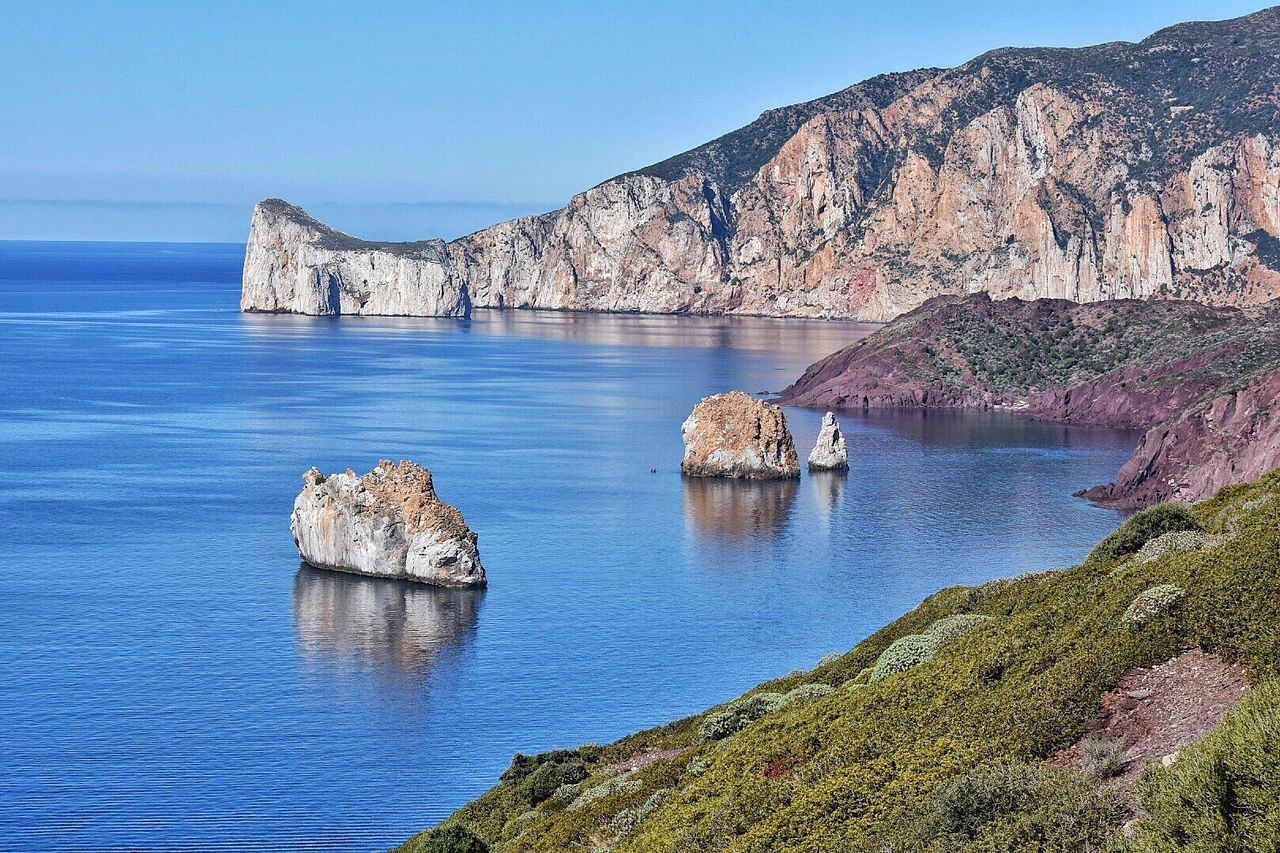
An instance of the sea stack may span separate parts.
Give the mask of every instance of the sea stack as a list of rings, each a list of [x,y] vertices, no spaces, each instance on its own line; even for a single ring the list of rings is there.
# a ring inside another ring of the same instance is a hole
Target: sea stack
[[[682,473],[689,476],[764,480],[797,478],[800,474],[798,456],[782,409],[774,404],[756,399],[741,391],[733,391],[703,398],[682,426],[685,452],[681,467]]]
[[[395,464],[384,459],[369,473],[359,477],[352,470],[328,476],[313,468],[304,475],[304,487],[296,499],[291,519],[293,538],[304,560],[313,566],[380,577],[399,578],[446,587],[474,587],[486,584],[486,575],[479,558],[476,533],[470,530],[457,507],[442,502],[435,493],[430,471],[408,460]]]
[[[814,447],[808,459],[809,471],[847,471],[849,467],[846,443],[840,426],[832,412],[828,411],[824,416],[820,432]]]

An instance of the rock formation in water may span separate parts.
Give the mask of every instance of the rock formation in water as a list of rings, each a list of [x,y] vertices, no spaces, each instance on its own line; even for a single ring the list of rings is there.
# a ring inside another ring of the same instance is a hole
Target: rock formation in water
[[[828,411],[824,416],[819,434],[808,460],[808,466],[811,471],[846,471],[849,467],[846,443],[841,429],[833,413]]]
[[[486,577],[477,549],[477,535],[469,529],[458,509],[441,501],[435,493],[430,471],[408,460],[397,465],[386,459],[366,475],[358,477],[353,471],[327,476],[313,468],[304,475],[304,487],[295,500],[290,527],[303,560],[314,566],[382,577],[402,578],[440,586],[465,587],[485,585]]]
[[[340,235],[283,201],[264,201],[255,212],[245,264],[243,310],[458,316],[472,306],[891,319],[936,295],[983,291],[995,295],[1087,301],[1158,296],[1232,305],[1261,303],[1280,295],[1280,8],[1233,20],[1175,25],[1138,43],[1114,42],[1086,49],[996,49],[956,68],[882,75],[820,99],[766,112],[750,125],[661,163],[613,178],[572,198],[564,209],[503,223],[451,242],[371,243]]]
[[[1268,393],[1276,404],[1275,371],[1280,370],[1280,300],[1248,309],[1217,308],[1177,299],[1150,303],[1128,300],[1078,305],[1064,300],[997,301],[981,294],[966,297],[939,297],[812,366],[780,396],[788,404],[849,410],[888,407],[937,408],[1008,408],[1044,420],[1151,430],[1114,485],[1090,490],[1087,496],[1104,503],[1133,507],[1165,499],[1199,500],[1222,486],[1258,476],[1280,453],[1275,436],[1268,432]]]
[[[707,397],[697,404],[682,426],[685,451],[681,466],[682,473],[689,476],[737,478],[762,480],[795,478],[800,475],[797,452],[783,412],[777,405],[756,399],[740,390]]]

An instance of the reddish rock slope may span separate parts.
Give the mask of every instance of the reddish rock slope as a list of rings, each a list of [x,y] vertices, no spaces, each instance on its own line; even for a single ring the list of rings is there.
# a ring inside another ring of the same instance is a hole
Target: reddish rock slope
[[[1130,299],[1086,306],[1061,300],[996,301],[982,294],[934,299],[854,345],[811,366],[780,398],[787,404],[849,410],[885,407],[966,408],[1006,407],[1043,420],[1150,429],[1114,484],[1089,490],[1087,496],[1102,503],[1131,508],[1167,499],[1198,500],[1231,483],[1252,479],[1280,463],[1280,411],[1272,413],[1280,395],[1280,302],[1249,310],[1214,308],[1183,301],[1142,302]]]

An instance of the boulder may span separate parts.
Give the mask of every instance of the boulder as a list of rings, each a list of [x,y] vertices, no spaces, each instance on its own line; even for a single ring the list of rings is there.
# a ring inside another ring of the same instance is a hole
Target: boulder
[[[477,551],[477,536],[466,524],[458,508],[440,501],[434,490],[430,471],[406,459],[397,465],[385,459],[369,473],[359,477],[351,470],[327,477],[314,467],[304,475],[304,487],[296,498],[291,519],[293,538],[304,560],[313,566],[381,577],[401,578],[440,586],[468,587],[485,585],[487,579]]]
[[[740,390],[707,397],[697,404],[681,428],[686,450],[680,469],[687,476],[769,480],[797,478],[800,473],[797,453],[782,409],[778,405],[755,399]]]
[[[824,415],[820,432],[808,460],[808,466],[811,471],[847,471],[849,467],[846,443],[841,429],[833,413],[829,411]]]

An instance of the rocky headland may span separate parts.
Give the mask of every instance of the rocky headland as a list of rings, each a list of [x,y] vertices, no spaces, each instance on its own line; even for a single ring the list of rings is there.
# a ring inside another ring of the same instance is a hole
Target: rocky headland
[[[763,480],[796,478],[800,476],[798,457],[784,412],[775,404],[754,398],[740,390],[707,397],[697,404],[681,428],[685,449],[680,471],[687,476]]]
[[[466,524],[459,510],[437,498],[429,470],[408,460],[397,464],[385,459],[369,473],[359,477],[352,470],[327,476],[313,468],[304,475],[304,487],[295,500],[290,526],[296,544],[304,560],[313,566],[381,577],[399,578],[446,587],[482,587],[487,581],[477,548],[477,536]]]
[[[779,399],[786,404],[842,410],[893,407],[944,408],[1007,408],[1043,420],[1150,430],[1114,485],[1089,490],[1088,497],[1106,504],[1130,508],[1167,499],[1198,500],[1222,486],[1254,477],[1280,463],[1280,444],[1275,437],[1276,370],[1280,368],[1280,301],[1247,309],[1215,307],[1179,300],[1149,302],[1130,300],[1080,304],[1064,300],[992,300],[986,293],[963,297],[937,297],[862,340],[812,365]]]
[[[472,306],[890,319],[937,295],[984,291],[997,297],[1064,298],[1079,301],[1178,296],[1221,305],[1253,305],[1280,296],[1280,13],[1274,7],[1236,20],[1178,24],[1137,43],[1117,42],[1081,49],[998,49],[956,67],[882,75],[813,101],[768,111],[746,127],[651,166],[612,178],[573,197],[563,209],[499,224],[451,242],[373,243],[340,234],[279,199],[261,202],[254,214],[244,270],[242,309],[248,311],[459,316]]]

